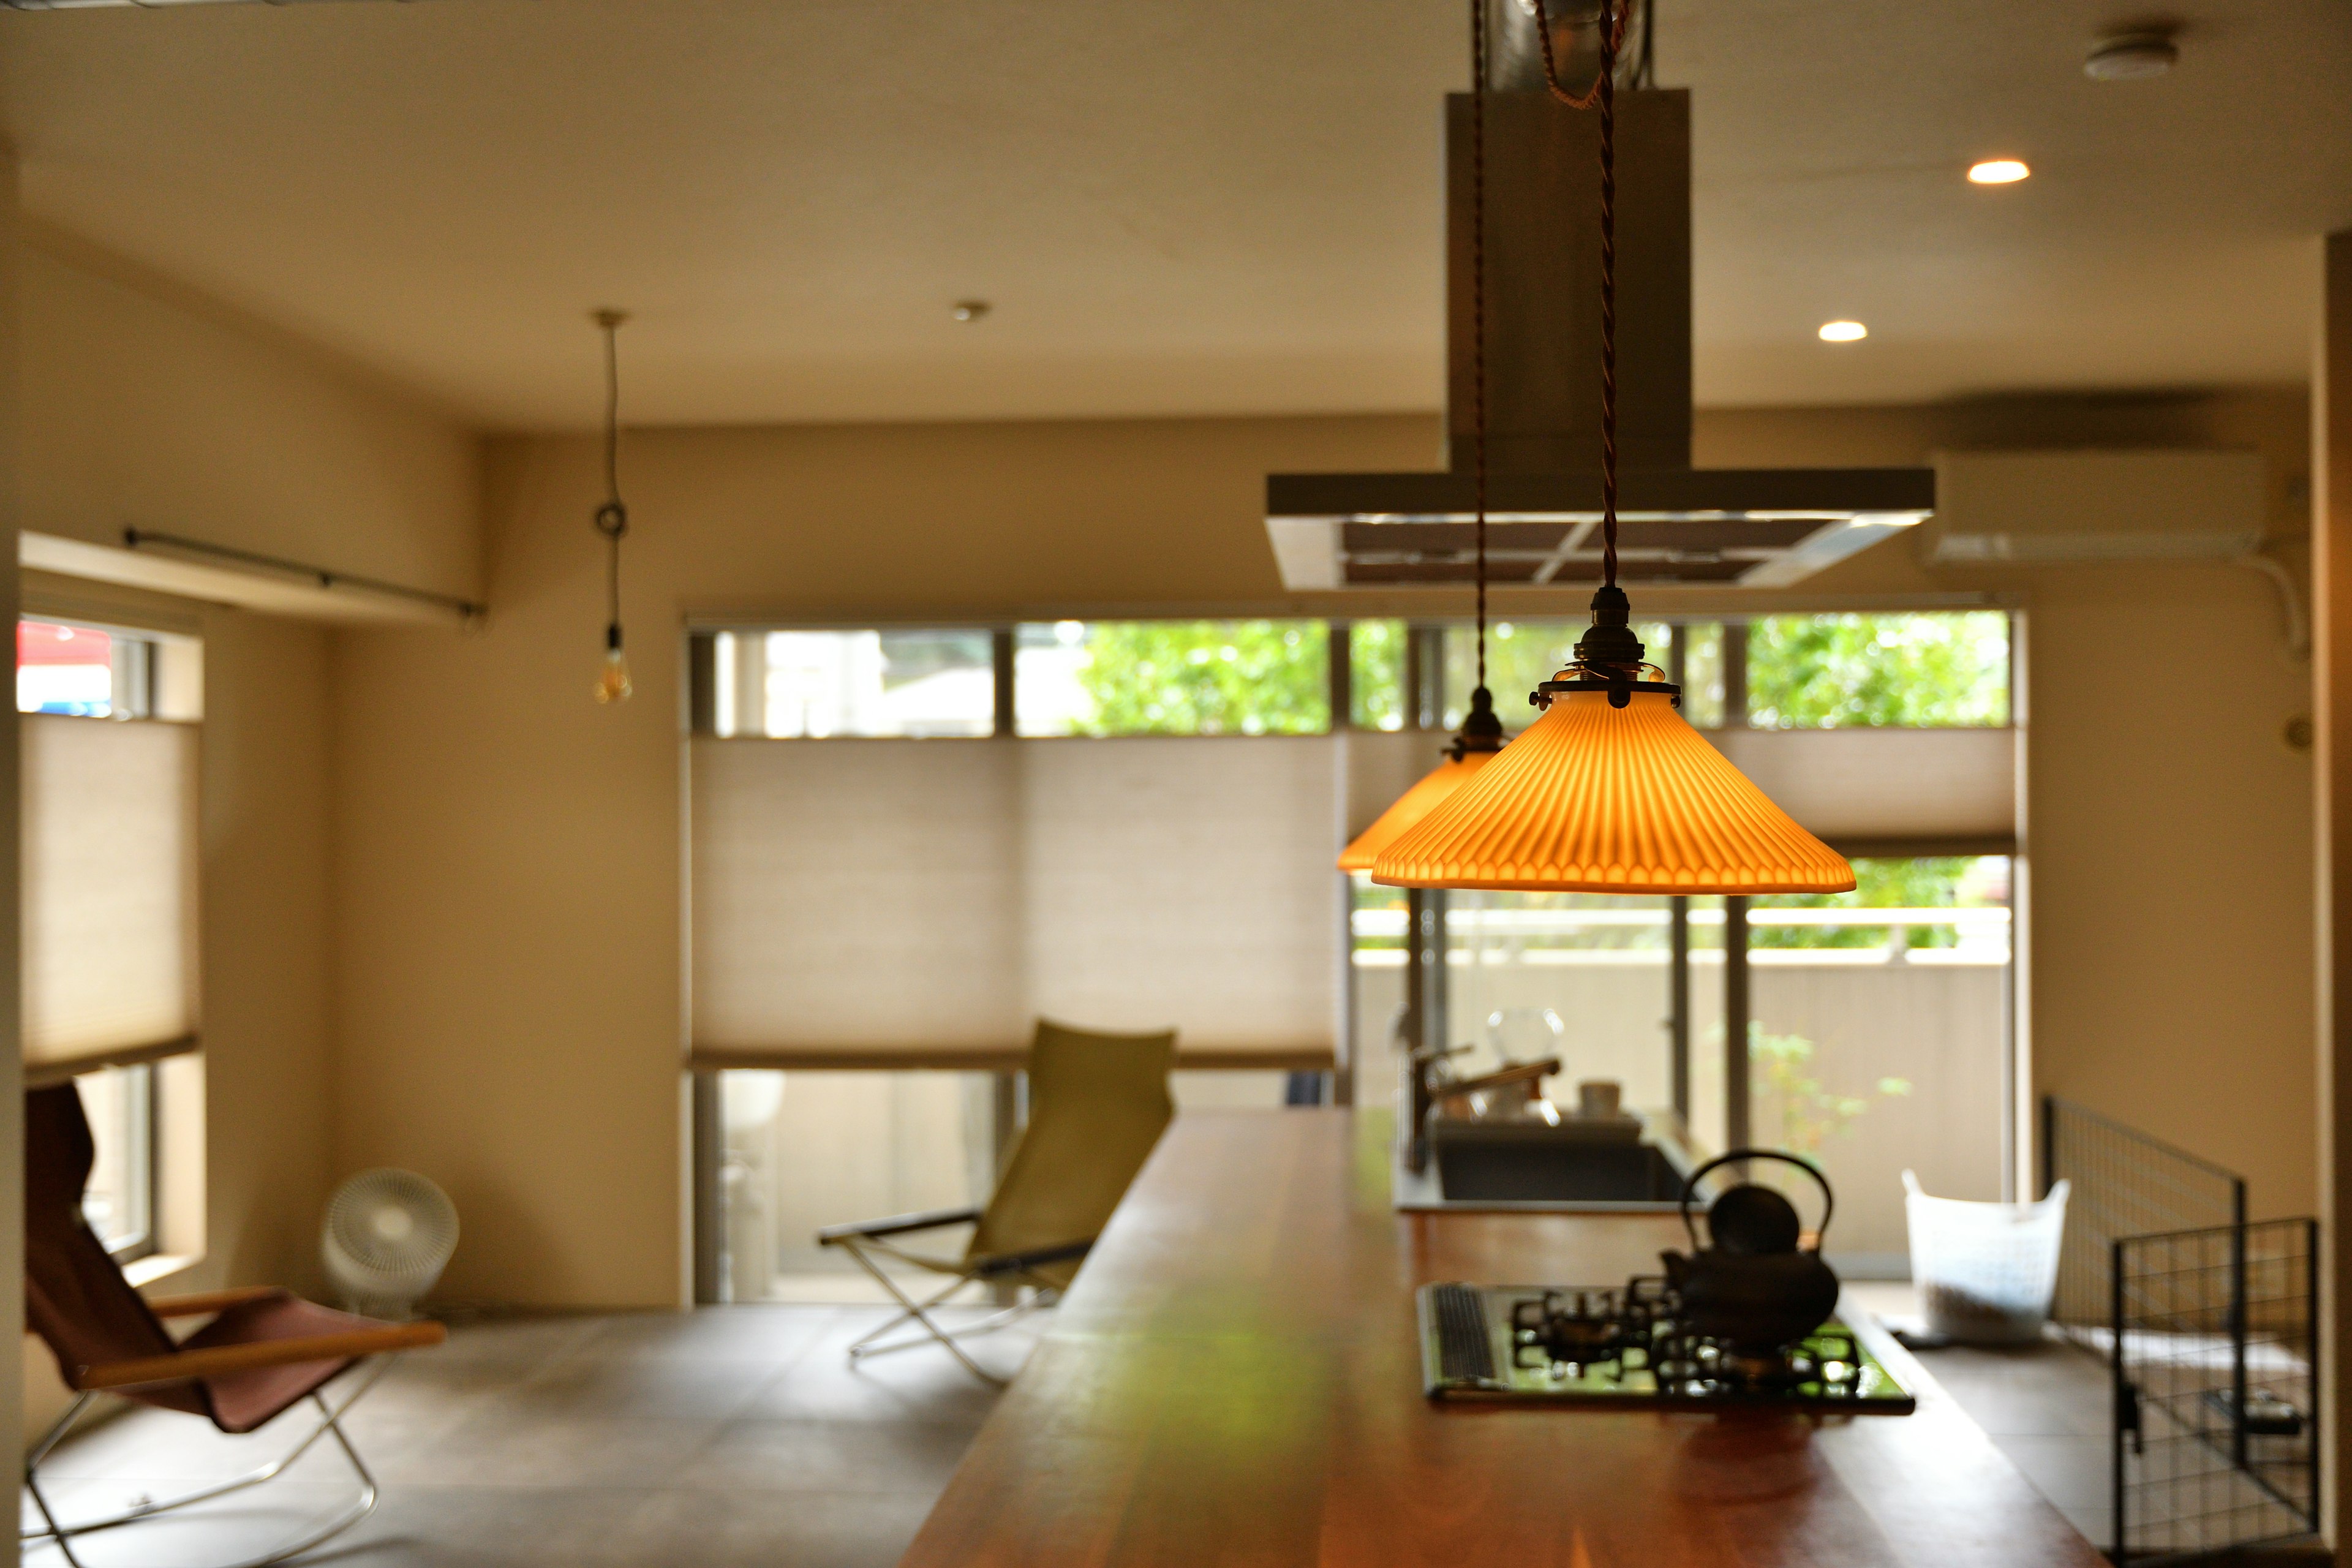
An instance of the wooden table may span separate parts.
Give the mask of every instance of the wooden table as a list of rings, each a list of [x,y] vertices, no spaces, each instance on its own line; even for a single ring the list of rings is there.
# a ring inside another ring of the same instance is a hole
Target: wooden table
[[[1385,1113],[1300,1110],[1186,1113],[1173,1124],[1097,1246],[1048,1334],[982,1430],[904,1562],[909,1568],[1054,1565],[1560,1564],[1565,1568],[2093,1567],[2104,1562],[1931,1383],[1914,1416],[1815,1418],[1771,1414],[1710,1415],[1430,1405],[1421,1395],[1412,1289],[1444,1279],[1605,1283],[1650,1268],[1672,1222],[1647,1216],[1396,1215],[1389,1205]]]

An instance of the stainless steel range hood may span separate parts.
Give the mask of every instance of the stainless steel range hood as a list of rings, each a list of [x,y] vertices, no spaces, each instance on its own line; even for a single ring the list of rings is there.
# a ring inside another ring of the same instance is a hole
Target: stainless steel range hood
[[[1929,516],[1935,503],[1933,469],[1692,469],[1689,95],[1685,90],[1621,90],[1618,96],[1620,580],[1633,583],[1785,587]],[[1598,581],[1601,499],[1598,116],[1555,104],[1534,77],[1534,24],[1517,0],[1492,0],[1498,67],[1486,109],[1489,581],[1501,585],[1565,585]],[[1470,95],[1454,93],[1447,100],[1448,469],[1435,472],[1275,475],[1267,480],[1267,527],[1287,590],[1383,589],[1465,585],[1474,580]]]

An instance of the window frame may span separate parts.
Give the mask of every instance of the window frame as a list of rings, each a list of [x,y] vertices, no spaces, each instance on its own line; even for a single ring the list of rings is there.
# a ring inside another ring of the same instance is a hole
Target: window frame
[[[1211,739],[1276,739],[1341,733],[1352,728],[1349,649],[1349,620],[1333,616],[1098,616],[1086,625],[1185,625],[1228,622],[1293,624],[1322,627],[1326,647],[1325,722],[1319,730],[1261,731],[1124,731],[1100,735],[1083,732],[1025,733],[1020,729],[1018,668],[1021,628],[1079,618],[1068,616],[984,624],[964,621],[883,622],[742,621],[691,625],[687,628],[688,732],[694,739],[847,742],[914,740],[947,742],[994,739],[1045,741],[1146,738],[1163,736]],[[992,647],[993,714],[986,732],[965,735],[882,735],[851,734],[777,736],[742,730],[722,713],[733,694],[733,676],[723,669],[721,639],[782,632],[847,634],[864,632],[986,636]]]
[[[79,1094],[80,1079],[106,1071],[123,1073],[126,1083],[136,1083],[141,1114],[134,1135],[137,1148],[136,1180],[139,1190],[141,1225],[135,1232],[118,1240],[100,1238],[117,1263],[126,1265],[161,1253],[162,1075],[155,1061],[107,1065],[70,1079]]]

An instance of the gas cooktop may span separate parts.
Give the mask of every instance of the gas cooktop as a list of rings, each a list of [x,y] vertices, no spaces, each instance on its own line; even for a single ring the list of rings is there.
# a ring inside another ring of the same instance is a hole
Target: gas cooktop
[[[1862,1414],[1906,1415],[1916,1409],[1913,1394],[1834,1317],[1799,1344],[1765,1355],[1746,1354],[1714,1340],[1679,1330],[1674,1320],[1675,1299],[1663,1279],[1639,1279],[1620,1289],[1443,1283],[1425,1286],[1417,1293],[1425,1394],[1433,1399],[1522,1400],[1614,1408],[1713,1409],[1732,1406],[1764,1406]]]

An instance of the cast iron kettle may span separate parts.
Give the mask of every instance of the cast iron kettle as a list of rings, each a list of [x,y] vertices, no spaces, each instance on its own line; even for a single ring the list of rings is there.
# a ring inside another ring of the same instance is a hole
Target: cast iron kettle
[[[1837,1276],[1819,1254],[1820,1237],[1827,1229],[1834,1200],[1827,1181],[1812,1164],[1783,1152],[1750,1149],[1729,1152],[1704,1164],[1685,1182],[1680,1211],[1694,1250],[1689,1257],[1672,1250],[1662,1255],[1669,1284],[1679,1300],[1678,1326],[1723,1342],[1738,1353],[1770,1354],[1803,1341],[1832,1315],[1841,1292]],[[1702,1178],[1721,1166],[1759,1159],[1782,1162],[1804,1171],[1821,1189],[1824,1205],[1813,1248],[1801,1248],[1801,1225],[1794,1205],[1780,1192],[1753,1182],[1742,1182],[1718,1194],[1707,1209],[1711,1246],[1699,1247],[1691,1205]]]

